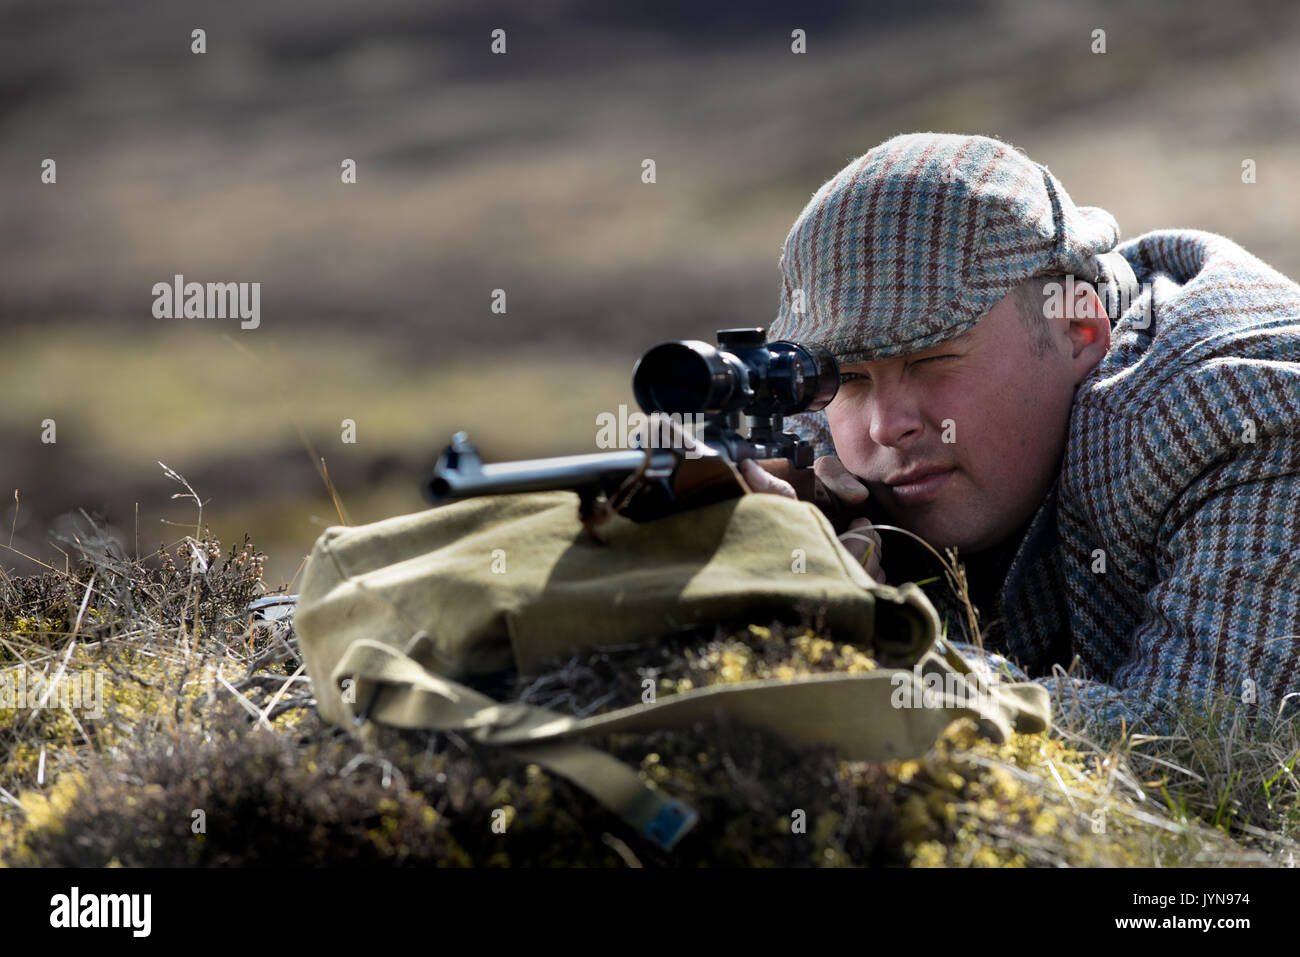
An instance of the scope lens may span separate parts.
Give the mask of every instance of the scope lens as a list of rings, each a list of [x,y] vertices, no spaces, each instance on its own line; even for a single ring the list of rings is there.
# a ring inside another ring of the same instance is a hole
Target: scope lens
[[[643,411],[684,414],[719,410],[735,388],[735,373],[714,347],[701,341],[682,341],[662,344],[651,349],[638,362],[633,373],[633,391]]]

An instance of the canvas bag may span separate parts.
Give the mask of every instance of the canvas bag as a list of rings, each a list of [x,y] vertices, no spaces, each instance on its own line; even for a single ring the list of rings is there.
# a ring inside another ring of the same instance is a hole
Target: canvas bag
[[[796,746],[827,746],[853,761],[909,758],[924,754],[951,720],[968,715],[994,740],[1047,728],[1048,696],[1040,685],[989,684],[949,648],[934,649],[939,623],[932,605],[916,585],[889,586],[872,580],[839,541],[827,518],[812,503],[753,493],[639,524],[616,514],[600,526],[602,544],[583,527],[574,492],[549,491],[477,498],[361,526],[329,528],[316,542],[304,573],[295,624],[322,718],[360,734],[372,724],[453,731],[570,779],[623,818],[645,837],[668,849],[694,824],[694,811],[643,783],[635,770],[579,739],[599,734],[692,727],[718,713],[769,729]],[[528,705],[495,701],[464,683],[514,666],[528,674],[543,657],[655,639],[686,625],[727,621],[765,622],[791,616],[797,602],[816,601],[835,640],[870,647],[883,668],[863,674],[825,674],[706,687],[582,719]]]

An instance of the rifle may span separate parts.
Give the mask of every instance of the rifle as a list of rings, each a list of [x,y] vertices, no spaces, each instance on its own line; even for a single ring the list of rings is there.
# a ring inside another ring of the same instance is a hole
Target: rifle
[[[718,329],[716,347],[699,340],[670,341],[651,348],[633,366],[633,392],[646,417],[647,428],[633,439],[630,450],[565,456],[484,465],[465,432],[455,432],[422,489],[427,500],[435,505],[476,496],[557,489],[574,490],[579,496],[581,520],[590,532],[616,512],[638,523],[731,498],[749,491],[736,469],[743,460],[753,458],[792,483],[801,498],[812,500],[837,522],[846,519],[842,506],[812,479],[813,448],[808,442],[783,429],[785,416],[823,409],[839,390],[839,364],[822,345],[778,340],[767,343],[764,328]],[[697,424],[693,436],[681,427],[687,415]]]

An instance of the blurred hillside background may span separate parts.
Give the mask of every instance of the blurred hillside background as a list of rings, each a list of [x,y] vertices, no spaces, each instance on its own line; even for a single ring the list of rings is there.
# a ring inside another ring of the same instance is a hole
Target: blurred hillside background
[[[94,538],[82,509],[133,553],[177,540],[195,518],[156,460],[182,473],[205,500],[204,519],[228,547],[248,532],[269,557],[268,582],[289,582],[323,527],[339,522],[306,444],[323,456],[353,523],[423,509],[417,486],[452,431],[465,427],[488,459],[595,451],[595,415],[631,403],[630,367],[645,348],[668,337],[710,338],[718,327],[767,324],[776,313],[780,245],[810,195],[849,160],[897,132],[934,130],[992,135],[1016,144],[1059,176],[1077,202],[1110,209],[1127,238],[1158,227],[1197,227],[1227,234],[1288,275],[1300,276],[1300,55],[1300,6],[1285,2],[1033,2],[1025,0],[716,4],[692,2],[317,0],[312,3],[18,0],[0,8],[0,540],[62,568],[68,540]],[[241,331],[236,320],[154,319],[152,286],[180,272],[188,280],[262,282],[261,328]],[[27,574],[37,566],[0,549],[0,568]],[[490,31],[507,30],[507,54],[490,54]],[[40,184],[43,158],[57,160],[57,185]],[[357,161],[357,184],[339,182],[344,158]],[[807,54],[790,52],[792,29],[807,31]],[[193,28],[206,30],[207,53],[190,53]],[[494,288],[507,290],[507,314],[490,311]],[[42,419],[57,421],[57,443],[41,443]],[[641,183],[642,159],[656,160],[657,183]],[[1257,161],[1258,182],[1240,182],[1244,158]],[[1095,28],[1106,30],[1106,54],[1090,52]],[[356,421],[356,444],[342,442],[342,420]]]

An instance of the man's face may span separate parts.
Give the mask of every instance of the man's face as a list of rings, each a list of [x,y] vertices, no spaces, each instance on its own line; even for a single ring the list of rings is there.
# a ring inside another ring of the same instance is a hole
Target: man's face
[[[954,546],[965,553],[1001,544],[1030,519],[1050,488],[1061,462],[1076,385],[1107,350],[1109,332],[1104,319],[1080,332],[1068,319],[1049,320],[1054,346],[1044,357],[1035,356],[1012,294],[1001,300],[965,335],[910,355],[844,366],[842,387],[825,411],[840,460],[863,481],[894,523],[913,532],[940,549]],[[897,481],[907,473],[937,467],[948,473],[915,485]]]

